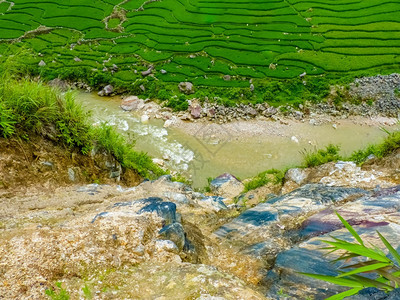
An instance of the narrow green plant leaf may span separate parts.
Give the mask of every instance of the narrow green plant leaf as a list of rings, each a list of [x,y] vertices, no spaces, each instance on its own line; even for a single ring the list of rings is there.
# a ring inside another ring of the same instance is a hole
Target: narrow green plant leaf
[[[387,248],[392,255],[395,259],[398,265],[400,266],[400,256],[399,254],[392,246],[382,234],[378,231],[377,232],[380,238]]]
[[[329,282],[339,285],[344,286],[356,288],[360,288],[364,287],[364,285],[356,280],[349,279],[345,278],[340,278],[333,276],[321,275],[317,274],[305,273],[298,273],[312,278],[313,278]]]
[[[364,245],[364,243],[361,238],[349,223],[336,211],[335,212],[336,214],[343,224],[347,229],[360,244],[360,245]]]
[[[386,278],[392,282],[398,284],[400,284],[400,278],[384,270],[377,270],[376,272],[385,278]]]
[[[368,261],[362,262],[347,266],[344,266],[340,268],[342,269],[357,268],[370,265],[379,263],[378,261],[374,260],[370,260]]]
[[[378,263],[370,265],[369,265],[357,268],[351,271],[340,274],[338,277],[344,277],[355,274],[362,273],[366,272],[375,271],[388,266],[391,264],[389,263]]]
[[[348,290],[344,292],[334,295],[325,299],[326,300],[341,300],[347,297],[357,294],[362,288],[355,288]]]
[[[354,280],[358,282],[364,286],[365,287],[375,287],[380,288],[386,290],[392,290],[393,288],[393,287],[389,285],[384,283],[384,281],[379,278],[375,280],[358,275],[350,275],[349,277],[350,279],[348,280]]]
[[[377,260],[381,262],[390,262],[390,259],[383,255],[379,254],[372,250],[364,246],[356,244],[347,243],[347,244],[328,241],[324,241],[327,243],[340,249],[346,250],[352,253],[358,254],[373,259]]]

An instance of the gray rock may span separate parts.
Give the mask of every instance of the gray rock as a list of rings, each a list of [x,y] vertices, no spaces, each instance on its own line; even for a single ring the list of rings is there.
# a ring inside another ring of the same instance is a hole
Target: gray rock
[[[82,60],[78,57],[74,57],[74,61],[77,62],[81,62]]]
[[[176,246],[178,247],[179,251],[182,251],[185,244],[185,233],[183,228],[181,224],[179,223],[173,223],[171,224],[166,226],[162,228],[159,232],[159,234],[162,239],[169,240],[175,243]]]
[[[319,184],[308,184],[292,192],[282,196],[271,199],[269,202],[260,204],[246,211],[232,221],[219,228],[215,233],[218,237],[222,238],[229,234],[231,236],[234,234],[240,240],[242,236],[249,236],[252,232],[256,233],[260,231],[266,231],[269,227],[275,223],[289,220],[303,214],[321,210],[326,206],[353,198],[360,197],[369,193],[361,189],[353,188],[330,187]]]
[[[143,99],[140,99],[136,96],[130,96],[128,97],[122,101],[121,106],[122,109],[126,111],[139,110],[143,108],[145,104]]]
[[[147,76],[151,74],[153,69],[154,69],[154,66],[152,65],[145,71],[143,71],[141,72],[142,76]]]
[[[113,93],[114,89],[112,85],[106,85],[102,90],[98,92],[98,95],[101,96],[108,96]]]
[[[228,173],[223,173],[225,174],[220,175],[210,182],[210,188],[212,192],[219,196],[221,196],[227,198],[233,198],[239,195],[243,191],[244,187],[243,183],[239,181],[236,177]]]
[[[184,93],[186,94],[190,94],[194,93],[194,88],[192,83],[190,82],[180,82],[178,86],[179,90]]]
[[[39,67],[43,67],[47,65],[46,64],[42,59],[38,64]]]
[[[68,168],[68,177],[70,181],[74,182],[76,179],[75,171],[71,168]]]
[[[223,78],[225,81],[230,81],[231,80],[231,76],[229,75],[224,75]]]
[[[224,202],[223,203],[224,198],[223,197],[213,196],[209,196],[199,200],[198,203],[199,204],[204,207],[212,210],[217,212],[228,209],[228,208]]]
[[[202,106],[201,108],[200,104],[196,103],[195,104],[191,104],[189,107],[189,109],[191,116],[195,119],[197,119],[201,117],[202,110]]]
[[[307,174],[305,170],[300,168],[292,168],[287,171],[285,175],[285,180],[287,180],[294,181],[296,184],[301,185],[306,180],[307,176]]]

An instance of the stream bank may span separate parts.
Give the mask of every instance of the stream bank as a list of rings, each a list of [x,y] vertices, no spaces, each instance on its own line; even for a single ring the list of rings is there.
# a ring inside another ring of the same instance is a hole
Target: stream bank
[[[396,130],[397,126],[397,119],[379,116],[373,117],[349,116],[345,119],[336,118],[328,116],[316,115],[311,118],[299,120],[281,117],[275,120],[265,117],[261,117],[247,121],[236,121],[220,124],[202,119],[189,121],[180,119],[169,110],[161,107],[152,101],[142,102],[140,108],[130,111],[122,110],[120,106],[124,101],[119,96],[109,97],[100,97],[93,93],[82,92],[77,94],[76,99],[88,109],[93,111],[94,125],[104,120],[126,134],[136,136],[136,149],[150,153],[162,167],[182,173],[191,179],[194,187],[204,187],[207,183],[207,178],[213,178],[225,172],[229,172],[243,179],[254,176],[263,171],[273,168],[279,169],[299,165],[302,160],[302,151],[311,151],[322,148],[331,143],[340,145],[344,156],[371,144],[380,142],[387,134],[380,129]]]

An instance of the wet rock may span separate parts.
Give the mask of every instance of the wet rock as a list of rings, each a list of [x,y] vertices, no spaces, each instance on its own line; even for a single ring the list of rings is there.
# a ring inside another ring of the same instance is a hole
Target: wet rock
[[[171,224],[166,226],[162,228],[159,232],[159,234],[162,239],[169,240],[175,243],[176,246],[178,247],[179,251],[182,251],[185,244],[185,233],[183,228],[181,224],[179,223],[173,223]]]
[[[122,101],[121,106],[122,109],[126,111],[137,110],[141,110],[144,106],[144,100],[139,98],[136,96],[130,96],[128,97]]]
[[[249,236],[253,232],[264,231],[274,223],[286,222],[295,217],[305,213],[316,212],[331,204],[336,203],[365,195],[367,192],[361,189],[353,188],[330,187],[319,184],[308,184],[292,192],[282,196],[274,198],[265,203],[261,203],[255,207],[248,210],[232,221],[219,228],[215,233],[220,238],[230,235],[234,235],[240,238],[245,235]]]
[[[213,196],[207,196],[209,197],[205,197],[197,201],[198,204],[205,208],[209,209],[213,211],[219,212],[219,211],[228,209],[228,208],[224,202],[224,198],[223,197]]]
[[[388,299],[390,293],[388,294],[383,291],[376,288],[375,288],[369,287],[371,288],[366,288],[358,292],[358,293],[359,294],[344,298],[347,300],[383,300]],[[400,299],[400,294],[395,290],[398,297],[393,299]]]
[[[113,86],[111,85],[106,85],[102,90],[98,92],[98,95],[101,96],[108,96],[112,94],[114,90]]]
[[[217,195],[220,196],[227,198],[233,198],[237,196],[243,191],[244,187],[243,183],[239,181],[236,177],[228,173],[224,173],[213,180],[211,181],[210,186],[211,191]]]
[[[190,82],[180,82],[178,86],[179,90],[184,93],[186,94],[190,94],[194,93],[194,88],[192,83]]]
[[[154,69],[154,67],[152,64],[146,71],[142,71],[141,74],[141,75],[145,77],[146,76],[150,75],[151,74],[153,69]]]
[[[330,261],[336,258],[335,253],[325,257],[326,251],[320,248],[326,245],[321,241],[330,239],[330,236],[350,241],[354,240],[351,234],[343,226],[332,209],[325,209],[307,219],[296,235],[298,239],[306,241],[286,251],[280,253],[277,257],[274,269],[269,272],[267,277],[274,284],[267,296],[274,297],[282,286],[291,286],[290,295],[294,297],[305,297],[305,294],[300,294],[301,286],[308,286],[308,293],[316,298],[329,296],[340,291],[339,287],[327,283],[302,276],[295,272],[301,272],[337,276],[336,270],[339,264],[331,264]],[[337,209],[340,215],[351,224],[367,245],[382,245],[376,230],[388,239],[397,250],[400,245],[400,229],[398,225],[400,218],[398,211],[398,202],[400,198],[400,186],[388,189],[384,189],[374,194],[368,194],[351,202],[347,202]],[[275,279],[279,273],[279,280]]]

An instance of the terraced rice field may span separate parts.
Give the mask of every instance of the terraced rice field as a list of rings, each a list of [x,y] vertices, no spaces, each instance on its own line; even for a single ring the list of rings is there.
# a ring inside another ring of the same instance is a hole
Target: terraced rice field
[[[12,43],[13,47],[25,46],[34,50],[37,55],[29,62],[35,67],[41,59],[46,63],[45,69],[54,72],[54,76],[61,70],[86,67],[95,72],[109,72],[114,63],[119,68],[113,75],[118,81],[130,83],[141,77],[140,71],[146,70],[149,64],[155,65],[154,76],[166,82],[192,81],[195,85],[249,87],[249,78],[294,78],[305,72],[309,75],[332,73],[348,74],[352,72],[366,71],[371,73],[400,71],[400,0],[254,0],[250,2],[243,0],[152,0],[148,1],[138,0],[18,0],[12,2],[2,0],[0,4],[0,54]],[[232,80],[224,80],[223,75],[230,75]]]

